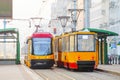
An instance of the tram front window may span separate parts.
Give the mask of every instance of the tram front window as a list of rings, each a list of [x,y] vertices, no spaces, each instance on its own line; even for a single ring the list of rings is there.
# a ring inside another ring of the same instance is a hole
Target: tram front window
[[[95,51],[95,40],[94,35],[78,35],[78,51]]]
[[[34,55],[44,55],[51,54],[51,38],[33,38],[33,51]]]

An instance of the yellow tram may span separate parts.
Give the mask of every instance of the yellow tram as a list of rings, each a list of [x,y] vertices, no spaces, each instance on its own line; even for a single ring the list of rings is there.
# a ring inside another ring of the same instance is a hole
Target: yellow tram
[[[97,34],[93,32],[86,32],[80,31],[82,32],[77,32],[65,33],[59,36],[56,36],[54,39],[54,44],[53,42],[54,46],[53,47],[54,51],[55,61],[58,67],[64,67],[70,69],[78,70],[79,69],[86,69],[92,71],[98,66],[98,45]]]
[[[52,48],[52,44],[53,38],[52,34],[43,32],[39,32],[37,33],[33,33],[32,36],[27,39],[26,45],[25,49],[26,48],[24,63],[29,67],[32,68],[37,68],[35,67],[42,68],[51,68],[54,64],[54,55],[52,51],[53,51]]]

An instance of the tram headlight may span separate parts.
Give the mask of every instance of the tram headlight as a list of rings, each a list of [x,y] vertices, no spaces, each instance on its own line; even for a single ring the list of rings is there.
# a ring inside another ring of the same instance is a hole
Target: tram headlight
[[[94,60],[94,56],[92,56],[92,60]]]
[[[78,56],[78,60],[80,60],[80,56]]]

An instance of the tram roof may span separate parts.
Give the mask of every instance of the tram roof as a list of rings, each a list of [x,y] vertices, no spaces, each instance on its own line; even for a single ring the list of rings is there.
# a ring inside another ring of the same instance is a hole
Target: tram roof
[[[101,29],[91,28],[87,28],[90,32],[94,32],[98,34],[99,37],[110,36],[118,36],[120,34],[110,31]],[[81,29],[84,30],[85,30],[85,28]]]
[[[34,33],[32,34],[32,38],[39,38],[37,37],[46,38],[52,38],[53,37],[52,34],[51,34],[47,32],[37,32],[39,33]]]

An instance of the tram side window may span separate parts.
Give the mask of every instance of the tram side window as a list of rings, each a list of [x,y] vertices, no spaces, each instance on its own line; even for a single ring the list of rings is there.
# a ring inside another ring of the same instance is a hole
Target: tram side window
[[[68,52],[69,50],[69,37],[66,37],[65,40],[65,47],[66,47],[65,51]]]
[[[78,35],[78,51],[95,51],[95,46],[94,35]]]
[[[75,35],[75,51],[77,51],[77,35]]]
[[[62,50],[62,39],[59,39],[58,50],[60,53]]]
[[[70,51],[74,51],[75,49],[74,50],[75,46],[75,38],[72,34],[72,36],[70,36]]]
[[[66,49],[66,39],[64,38],[62,38],[62,51],[64,52]]]

